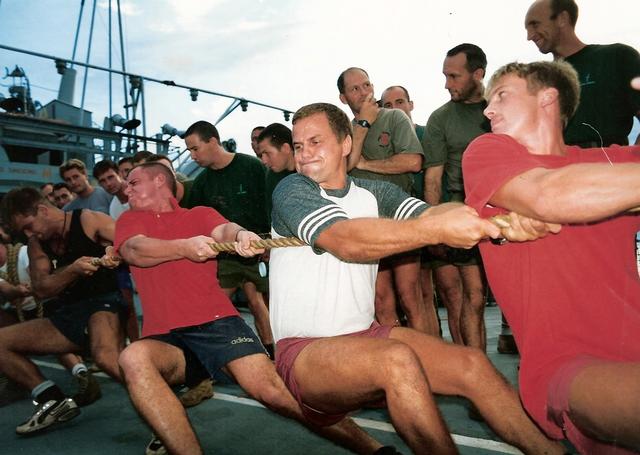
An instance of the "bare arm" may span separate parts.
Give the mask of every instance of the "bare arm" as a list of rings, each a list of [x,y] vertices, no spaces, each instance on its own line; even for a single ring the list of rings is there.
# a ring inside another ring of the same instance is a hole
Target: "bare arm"
[[[489,200],[492,205],[499,206],[531,218],[553,223],[580,223],[596,221],[619,214],[630,209],[640,206],[640,164],[636,163],[612,164],[575,164],[556,169],[535,168],[516,176],[503,185]]]
[[[424,200],[431,205],[436,205],[441,202],[442,194],[442,178],[444,171],[444,165],[440,165],[427,168],[424,173]]]
[[[73,263],[67,266],[58,268],[52,272],[52,265],[50,259],[44,252],[39,241],[34,237],[30,237],[28,244],[29,267],[33,294],[36,298],[43,299],[53,297],[59,294],[71,284],[79,278],[83,276],[89,276],[97,271],[98,267],[91,264],[91,258],[87,257],[82,257],[78,259]]]
[[[358,161],[355,168],[381,174],[402,174],[410,172],[419,172],[421,169],[423,156],[419,153],[404,153],[394,155],[388,158],[375,160],[367,160],[363,158]]]
[[[501,231],[489,221],[481,219],[472,208],[456,203],[452,203],[430,208],[417,218],[400,221],[388,219],[365,218],[339,221],[322,232],[317,239],[316,245],[343,260],[351,262],[368,262],[390,255],[424,246],[442,243],[461,248],[470,248],[483,238],[490,237],[497,238]]]
[[[368,132],[368,129],[359,125],[355,125],[353,129],[353,138],[352,147],[351,151],[347,157],[347,171],[351,170],[361,161],[362,155],[362,151],[365,139]]]
[[[31,295],[30,286],[23,284],[13,285],[8,282],[4,280],[0,280],[0,293],[7,300],[13,300],[17,298],[25,297]]]

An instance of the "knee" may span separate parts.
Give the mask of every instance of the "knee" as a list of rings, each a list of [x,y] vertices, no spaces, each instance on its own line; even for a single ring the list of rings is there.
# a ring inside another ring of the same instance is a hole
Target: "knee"
[[[461,381],[460,387],[465,390],[474,390],[478,388],[478,385],[485,384],[489,375],[493,374],[495,370],[485,353],[481,349],[470,347],[461,348],[461,359],[463,367],[461,370],[459,377]],[[463,394],[468,396],[468,393]]]
[[[382,379],[385,384],[397,384],[405,381],[409,378],[424,374],[420,361],[413,349],[404,343],[399,342],[395,342],[386,347],[381,357],[379,365],[381,365]]]
[[[137,343],[132,343],[119,354],[117,364],[125,376],[132,376],[139,367],[145,363],[148,359],[144,343],[136,342]]]
[[[274,371],[272,376],[265,378],[261,385],[250,393],[254,399],[258,401],[268,408],[276,412],[282,413],[283,410],[293,405],[294,401],[293,397],[275,371]]]

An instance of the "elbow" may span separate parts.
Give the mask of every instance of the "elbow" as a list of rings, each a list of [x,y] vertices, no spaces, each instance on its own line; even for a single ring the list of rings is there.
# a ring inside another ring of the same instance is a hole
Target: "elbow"
[[[421,155],[416,154],[409,164],[409,171],[415,173],[420,172],[422,169],[422,163],[423,159]]]

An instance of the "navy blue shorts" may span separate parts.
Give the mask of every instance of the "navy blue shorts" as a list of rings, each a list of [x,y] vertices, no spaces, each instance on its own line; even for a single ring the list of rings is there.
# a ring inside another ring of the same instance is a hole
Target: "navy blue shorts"
[[[118,285],[118,289],[128,289],[133,290],[133,284],[131,279],[129,266],[126,264],[122,264],[116,268],[116,277]]]
[[[257,336],[240,316],[230,316],[196,326],[191,326],[172,330],[167,334],[153,335],[146,338],[167,343],[177,347],[183,351],[186,363],[185,374],[185,385],[190,386],[195,385],[207,378],[211,377],[218,381],[225,382],[234,381],[221,369],[228,363],[239,358],[258,353],[266,355],[266,351]]]
[[[121,318],[126,307],[124,303],[120,292],[117,291],[98,295],[87,299],[75,301],[71,303],[65,302],[51,314],[48,317],[56,328],[68,339],[86,351],[90,349],[88,325],[90,317],[95,313],[101,311],[105,311],[118,314]]]

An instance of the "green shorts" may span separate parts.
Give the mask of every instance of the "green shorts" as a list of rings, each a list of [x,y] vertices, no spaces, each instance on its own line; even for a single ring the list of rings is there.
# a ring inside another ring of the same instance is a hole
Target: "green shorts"
[[[433,261],[431,262],[432,268],[437,268],[446,265],[453,265],[457,267],[460,267],[476,265],[481,265],[482,262],[479,250],[477,246],[475,246],[470,249],[455,248],[446,246],[446,258],[439,258],[433,257]]]
[[[218,259],[218,279],[220,286],[224,289],[229,289],[241,287],[245,283],[249,282],[255,284],[257,291],[263,293],[268,293],[268,277],[261,277],[259,271],[260,258],[244,258],[236,256],[227,255]]]

